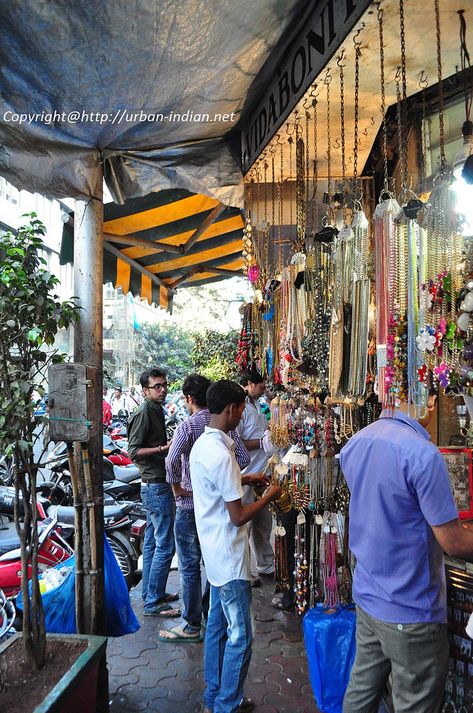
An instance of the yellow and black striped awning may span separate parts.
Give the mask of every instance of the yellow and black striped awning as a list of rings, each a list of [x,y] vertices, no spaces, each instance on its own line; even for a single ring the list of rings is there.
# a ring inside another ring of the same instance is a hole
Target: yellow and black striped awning
[[[243,220],[240,209],[223,206],[218,200],[179,189],[172,189],[149,194],[145,197],[127,200],[123,205],[108,203],[104,207],[104,282],[111,282],[117,287],[165,308],[169,307],[173,292],[179,286],[200,285],[242,274],[242,236]],[[73,233],[70,225],[66,225],[61,254],[61,263],[73,261]]]

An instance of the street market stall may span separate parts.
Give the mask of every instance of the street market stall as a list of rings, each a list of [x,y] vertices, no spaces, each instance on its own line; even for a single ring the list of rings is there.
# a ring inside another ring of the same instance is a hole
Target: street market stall
[[[279,521],[276,530],[277,573],[282,587],[289,587],[285,559],[289,548],[295,551],[295,599],[300,614],[319,601],[330,608],[350,601],[352,568],[347,535],[348,491],[337,463],[337,453],[352,435],[378,417],[382,408],[393,408],[406,401],[414,419],[426,412],[429,393],[440,392],[439,409],[431,436],[444,452],[462,518],[471,517],[471,462],[472,430],[463,397],[473,388],[473,176],[472,73],[466,39],[470,13],[453,3],[434,1],[425,6],[389,1],[368,8],[338,49],[325,45],[325,60],[286,115],[270,117],[272,99],[279,84],[268,85],[265,97],[247,124],[242,147],[246,167],[245,188],[244,268],[254,289],[254,300],[244,308],[238,358],[242,368],[255,363],[273,386],[276,394],[271,402],[271,434],[274,445],[287,452],[283,460],[274,459],[271,478],[284,486],[283,510],[299,512],[294,538]],[[469,564],[449,563],[452,656],[444,710],[469,710],[473,704],[471,643],[464,632],[464,618],[472,609],[457,602],[473,601]],[[292,78],[300,76],[312,48],[294,44]],[[432,53],[426,53],[423,37],[431,37]],[[311,27],[324,29],[323,12]]]

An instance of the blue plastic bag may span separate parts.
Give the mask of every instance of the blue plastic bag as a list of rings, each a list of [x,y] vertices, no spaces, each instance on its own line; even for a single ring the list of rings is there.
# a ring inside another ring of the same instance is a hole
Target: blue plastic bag
[[[136,632],[141,627],[132,609],[126,583],[120,568],[106,537],[104,537],[104,559],[106,626],[105,635],[117,637]],[[55,568],[66,567],[70,570],[61,585],[42,594],[42,598],[45,614],[45,628],[48,633],[76,633],[75,610],[75,556],[68,560],[60,563]],[[23,610],[21,590],[16,599],[16,605],[18,609]],[[30,583],[28,591],[32,592]]]
[[[329,610],[320,605],[308,611],[303,620],[304,636],[311,684],[318,707],[322,713],[342,713],[342,705],[355,655],[356,646],[355,641],[356,616],[354,607],[339,607]]]

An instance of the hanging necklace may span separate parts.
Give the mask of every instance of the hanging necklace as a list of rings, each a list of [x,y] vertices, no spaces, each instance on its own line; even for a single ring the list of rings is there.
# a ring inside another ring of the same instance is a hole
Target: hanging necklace
[[[318,207],[317,200],[318,178],[318,147],[317,124],[317,96],[315,93],[317,87],[316,84],[311,92],[313,111],[313,164],[312,187],[312,191],[311,204],[312,208],[311,212],[312,218],[312,233],[315,234],[318,228]]]
[[[301,512],[297,517],[296,525],[295,544],[295,582],[294,586],[295,596],[295,601],[297,612],[301,617],[305,612],[308,605],[308,572],[307,549],[306,524],[306,519],[305,514]]]
[[[304,140],[302,139],[300,121],[296,120],[296,228],[297,238],[296,251],[304,252],[305,244],[306,220],[306,202],[305,183],[304,179],[305,175],[305,151]]]

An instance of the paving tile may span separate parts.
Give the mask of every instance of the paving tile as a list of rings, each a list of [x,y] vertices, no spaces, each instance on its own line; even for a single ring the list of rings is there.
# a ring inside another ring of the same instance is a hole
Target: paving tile
[[[127,645],[126,637],[122,637],[126,640],[122,640],[122,638],[108,638],[107,645],[107,656],[112,655],[116,655],[123,656],[125,649]]]
[[[270,694],[265,695],[263,700],[266,705],[271,705],[277,708],[278,713],[312,713],[318,710],[312,706],[312,701],[307,701],[300,696],[288,696],[280,694],[268,693]]]
[[[203,644],[165,644],[157,639],[158,631],[176,625],[176,620],[164,620],[143,617],[140,586],[130,592],[133,606],[142,625],[141,631],[118,639],[110,639],[108,649],[108,664],[110,672],[110,713],[199,713],[203,710]],[[256,632],[252,658],[244,694],[251,696],[257,704],[256,713],[317,713],[309,681],[304,643],[302,639],[301,621],[298,617],[273,609],[270,604],[274,588],[270,582],[253,591],[253,606]],[[168,591],[178,591],[178,575],[172,571],[169,581]]]
[[[244,695],[253,698],[257,706],[265,702],[265,697],[271,693],[275,695],[280,694],[280,689],[278,685],[269,681],[265,681],[262,683],[253,683],[247,680],[244,687]]]
[[[274,617],[272,613],[264,611],[258,610],[254,617],[256,622],[272,622],[274,621]]]
[[[198,672],[202,672],[202,667],[197,665],[188,659],[178,660],[171,660],[166,663],[165,670],[171,674],[176,676],[180,682],[194,681]]]
[[[282,672],[278,671],[272,671],[268,672],[267,679],[268,682],[274,683],[279,686],[281,694],[291,697],[292,696],[297,696],[301,694],[301,681],[300,670],[298,675],[292,675],[287,671],[283,670]]]
[[[107,662],[109,669],[110,675],[122,676],[127,674],[130,670],[133,665],[136,665],[136,660],[131,660],[127,658],[113,656],[115,657],[108,657]]]
[[[160,687],[166,687],[169,681],[173,679],[173,687],[175,684],[174,680],[175,676],[164,676],[155,670],[154,670],[148,666],[137,666],[131,669],[129,673],[137,675],[139,687],[147,689],[154,689],[159,684]]]
[[[148,696],[143,696],[143,690],[133,684],[127,684],[119,689],[116,700],[120,706],[125,706],[127,711],[132,711],[133,713],[146,710],[148,703]]]
[[[192,702],[187,706],[183,706],[181,701],[168,697],[170,698],[161,698],[157,700],[150,699],[147,710],[156,713],[190,713],[195,710],[195,706]]]
[[[277,673],[282,673],[282,666],[276,663],[271,663],[269,662],[265,664],[250,664],[247,680],[253,683],[261,683],[265,681],[268,674],[272,672]]]
[[[119,688],[125,684],[137,684],[139,680],[139,676],[129,671],[122,676],[109,675],[109,691],[110,695],[117,693]],[[126,676],[126,680],[124,680],[124,676]]]

